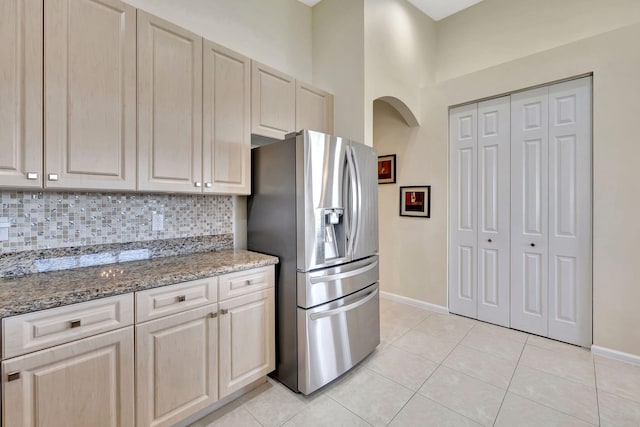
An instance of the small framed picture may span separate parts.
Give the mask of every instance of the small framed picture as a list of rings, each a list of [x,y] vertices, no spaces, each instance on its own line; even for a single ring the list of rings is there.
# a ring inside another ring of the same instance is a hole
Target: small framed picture
[[[390,155],[380,156],[378,158],[378,184],[387,184],[396,182],[396,157],[395,153]]]
[[[431,186],[405,186],[400,188],[400,216],[418,217],[425,218],[430,218],[430,198]]]

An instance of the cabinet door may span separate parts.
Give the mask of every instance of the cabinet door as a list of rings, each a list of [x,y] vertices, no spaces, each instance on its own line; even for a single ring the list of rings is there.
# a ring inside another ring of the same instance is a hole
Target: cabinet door
[[[450,146],[449,150],[450,172],[450,228],[449,263],[449,308],[451,312],[474,318],[477,317],[477,195],[476,177],[477,173],[477,104],[473,104],[450,110]]]
[[[45,425],[49,427],[134,427],[134,380],[133,326],[8,360],[2,362],[2,411],[4,427],[32,427]]]
[[[46,0],[45,5],[45,157],[45,186],[49,188],[111,189],[135,190],[136,176],[136,9],[117,0]]]
[[[251,144],[250,101],[250,59],[211,42],[204,40],[203,107],[203,178],[205,182],[204,191],[208,193],[237,194],[250,194],[250,163],[251,159],[250,148]]]
[[[137,426],[170,426],[217,401],[218,395],[217,368],[217,304],[212,304],[207,306],[137,325],[136,330],[136,358]]]
[[[591,183],[591,77],[549,86],[549,314],[549,337],[587,347],[592,344],[592,292]]]
[[[548,87],[545,87],[511,95],[512,138],[511,149],[511,318],[511,327],[546,337],[548,330],[548,152]]]
[[[313,87],[302,82],[296,81],[296,121],[295,130],[308,129],[329,134],[333,134],[333,96],[329,93]]]
[[[274,287],[261,291],[220,302],[220,398],[225,397],[243,387],[273,371],[275,366]]]
[[[296,130],[295,115],[295,82],[294,78],[262,64],[253,61],[252,72],[252,124],[251,133],[277,139],[283,139],[286,134]]]
[[[478,192],[478,240],[477,253],[478,319],[508,327],[510,314],[510,192],[510,97],[508,96],[478,103],[478,174],[477,178]]]
[[[43,32],[42,28],[43,6],[42,1],[2,0],[0,4],[0,185],[18,187],[42,187],[42,90]]]
[[[188,192],[201,193],[202,187],[202,38],[184,29],[142,11],[138,11],[138,189],[147,191]]]

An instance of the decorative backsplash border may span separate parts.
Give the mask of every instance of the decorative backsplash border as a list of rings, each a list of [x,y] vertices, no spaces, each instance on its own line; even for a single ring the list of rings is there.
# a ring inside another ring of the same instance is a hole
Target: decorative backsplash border
[[[7,218],[10,224],[9,240],[0,242],[1,253],[6,254],[26,251],[96,245],[206,236],[227,235],[233,233],[233,202],[231,196],[119,193],[49,192],[36,191],[11,192],[0,192],[0,217]],[[153,212],[164,215],[164,231],[152,231],[152,216]]]
[[[233,248],[233,234],[220,234],[218,235],[156,240],[150,241],[96,245],[26,251],[0,254],[0,278],[13,277],[36,273],[108,264],[169,256],[184,255],[201,252],[207,252]]]

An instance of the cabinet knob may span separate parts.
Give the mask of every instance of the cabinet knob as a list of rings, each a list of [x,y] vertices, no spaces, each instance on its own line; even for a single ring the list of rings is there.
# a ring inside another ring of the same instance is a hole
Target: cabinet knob
[[[186,296],[184,295],[179,295],[181,296],[177,296],[177,301],[180,302],[185,302],[186,300]]]
[[[51,181],[58,181],[58,174],[50,173],[48,175],[48,180]]]
[[[37,180],[39,175],[37,172],[27,172],[27,179],[30,180]]]
[[[81,326],[81,321],[80,319],[70,320],[70,328],[76,328]]]
[[[201,187],[202,185],[202,183],[198,181],[197,180],[194,184],[195,187]]]
[[[206,188],[210,188],[212,187],[212,183],[210,182],[206,182],[205,185]]]
[[[220,311],[222,315],[224,315],[228,314],[228,309],[221,309]]]
[[[535,243],[530,243],[531,248],[532,247],[535,247]]]
[[[20,379],[20,373],[19,371],[15,371],[7,374],[7,380],[10,381],[14,381]]]
[[[492,241],[492,239],[488,239],[488,242],[491,243]]]
[[[213,312],[209,314],[210,319],[211,318],[215,318],[217,317],[217,313],[215,312]]]

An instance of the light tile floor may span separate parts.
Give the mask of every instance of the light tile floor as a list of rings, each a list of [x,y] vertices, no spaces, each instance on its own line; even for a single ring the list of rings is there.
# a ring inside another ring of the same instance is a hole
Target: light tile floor
[[[381,298],[381,343],[377,350],[357,367],[339,380],[309,397],[296,394],[271,379],[253,391],[195,423],[190,427],[299,426],[509,426],[627,426],[640,427],[640,367],[592,355],[588,350],[547,339],[453,315],[443,315]]]

